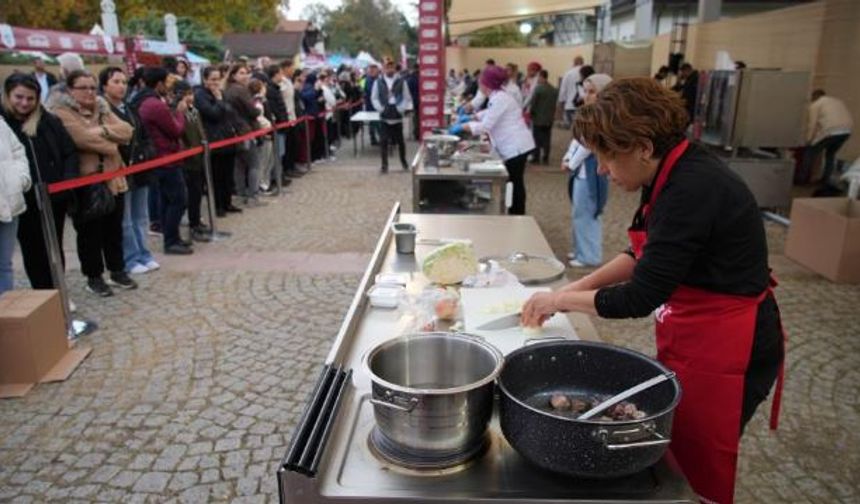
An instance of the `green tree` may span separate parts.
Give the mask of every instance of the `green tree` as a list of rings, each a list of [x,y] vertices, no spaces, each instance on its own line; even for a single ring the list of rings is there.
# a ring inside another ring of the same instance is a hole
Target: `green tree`
[[[30,28],[41,28],[77,32],[88,32],[95,22],[99,21],[100,8],[98,2],[83,0],[0,0],[0,20],[11,25]]]
[[[150,15],[161,17],[167,12],[171,12],[177,16],[193,18],[207,27],[217,35],[230,32],[264,31],[273,29],[277,23],[276,7],[280,4],[279,0],[221,0],[214,2],[195,0],[115,0],[116,8],[121,24],[126,24],[127,20],[145,18]],[[0,0],[0,19],[15,26],[40,28],[87,33],[95,23],[100,23],[100,8],[98,0]]]
[[[186,16],[177,17],[177,26],[180,40],[192,51],[213,60],[219,60],[223,52],[223,47],[220,41],[212,32],[209,27],[194,19]],[[162,16],[151,12],[143,17],[130,19],[124,23],[122,31],[128,35],[142,35],[149,38],[164,39],[165,35],[165,28]]]
[[[326,46],[329,51],[339,51],[354,55],[363,50],[379,57],[389,56],[399,60],[400,44],[408,43],[409,35],[401,24],[406,24],[403,15],[392,6],[389,0],[346,0],[339,8],[329,11],[324,9],[306,10],[303,14],[317,19],[314,24],[319,24],[327,35]],[[417,34],[415,34],[415,45],[417,50]]]

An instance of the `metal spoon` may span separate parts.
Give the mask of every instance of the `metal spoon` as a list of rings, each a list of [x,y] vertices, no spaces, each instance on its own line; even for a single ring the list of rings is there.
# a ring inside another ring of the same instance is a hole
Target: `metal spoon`
[[[579,420],[586,420],[595,416],[599,413],[620,402],[638,393],[675,377],[675,372],[669,372],[664,374],[659,375],[632,387],[600,403],[577,418]]]

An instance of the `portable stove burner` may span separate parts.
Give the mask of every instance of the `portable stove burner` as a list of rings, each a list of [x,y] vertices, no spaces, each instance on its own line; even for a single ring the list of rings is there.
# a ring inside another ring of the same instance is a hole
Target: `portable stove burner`
[[[442,474],[450,474],[469,467],[470,463],[477,459],[485,453],[490,444],[490,438],[487,434],[475,446],[463,451],[434,452],[430,454],[425,451],[411,450],[396,443],[382,433],[376,425],[371,431],[368,437],[368,446],[373,454],[384,462],[393,466],[394,469],[404,469],[411,473]]]

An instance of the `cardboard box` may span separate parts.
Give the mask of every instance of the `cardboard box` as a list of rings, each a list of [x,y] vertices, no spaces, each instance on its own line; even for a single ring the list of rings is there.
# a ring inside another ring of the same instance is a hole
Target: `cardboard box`
[[[785,256],[835,282],[842,283],[860,283],[860,201],[843,198],[806,198],[794,200],[790,217],[791,223],[785,248]]]
[[[36,383],[65,380],[90,351],[90,349],[70,349],[59,292],[55,290],[20,290],[4,292],[0,298],[0,397],[19,397],[27,393]]]

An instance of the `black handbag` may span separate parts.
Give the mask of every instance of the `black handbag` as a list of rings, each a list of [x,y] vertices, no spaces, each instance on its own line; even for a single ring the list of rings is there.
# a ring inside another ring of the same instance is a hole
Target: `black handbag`
[[[83,187],[76,191],[76,202],[73,217],[78,223],[87,223],[110,214],[116,209],[116,198],[110,190],[106,182],[101,182]],[[100,162],[98,172],[99,173],[103,172],[103,167]]]

